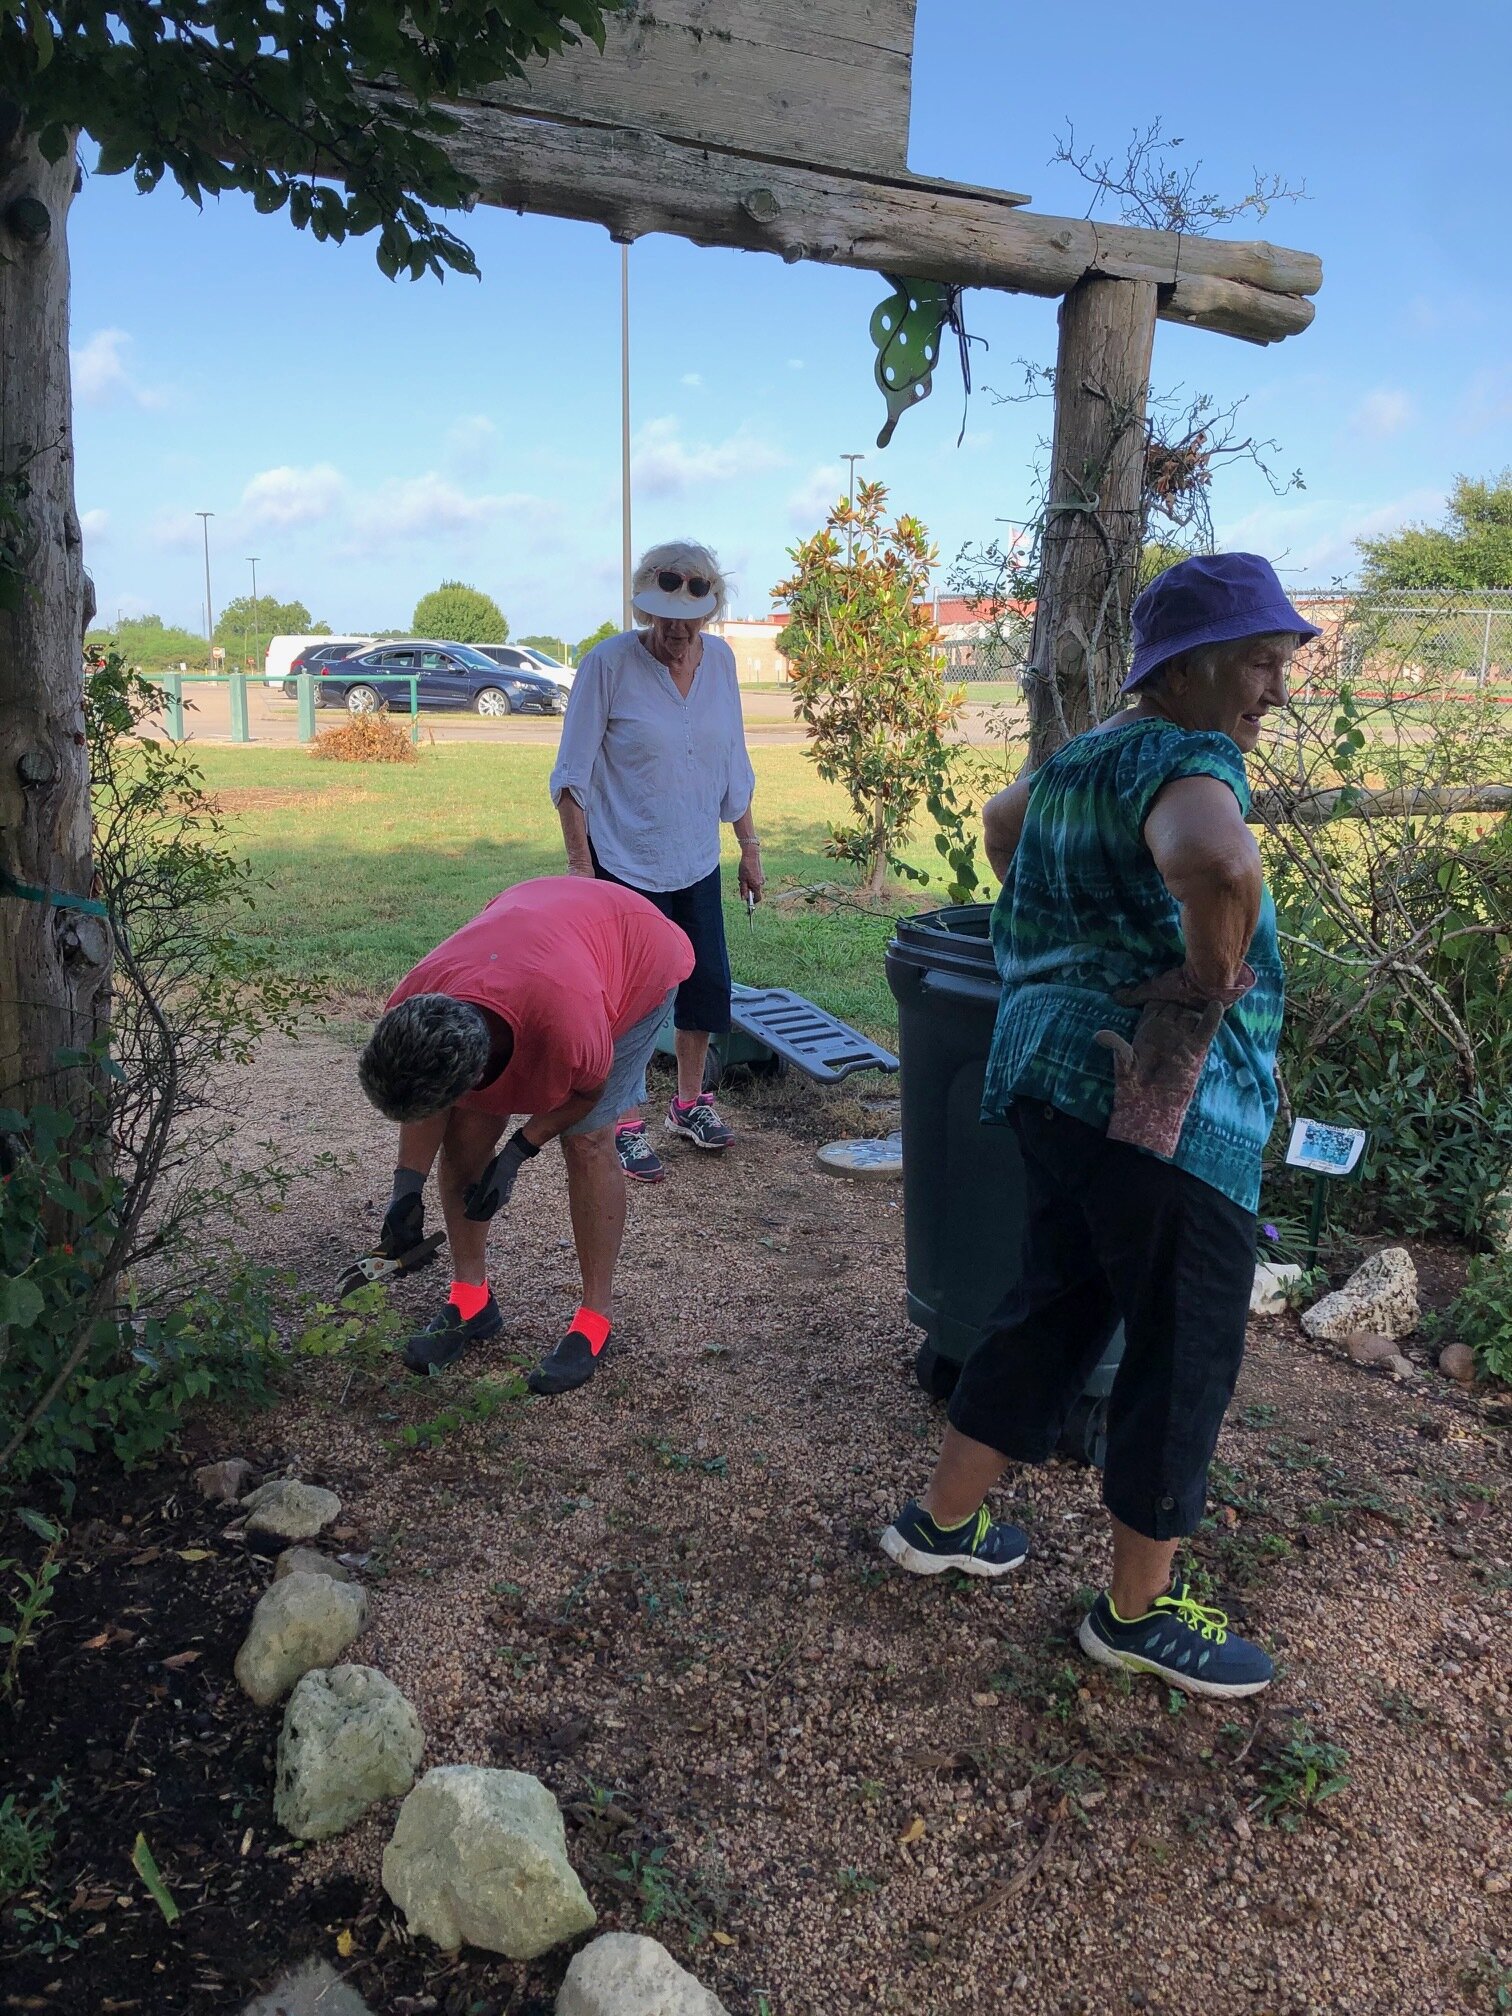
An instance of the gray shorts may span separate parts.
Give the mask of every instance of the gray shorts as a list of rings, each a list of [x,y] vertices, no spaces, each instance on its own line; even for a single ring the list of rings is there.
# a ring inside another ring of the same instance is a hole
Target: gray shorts
[[[659,1034],[672,1013],[677,989],[672,989],[661,1004],[622,1033],[615,1041],[610,1071],[601,1096],[587,1116],[564,1131],[568,1135],[590,1134],[612,1124],[622,1113],[646,1101],[645,1071]]]

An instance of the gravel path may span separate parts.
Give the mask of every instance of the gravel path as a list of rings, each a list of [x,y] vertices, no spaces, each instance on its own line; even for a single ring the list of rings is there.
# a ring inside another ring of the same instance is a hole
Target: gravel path
[[[494,1241],[507,1336],[458,1374],[430,1386],[321,1359],[247,1452],[341,1492],[349,1547],[369,1555],[375,1619],[359,1651],[407,1690],[427,1728],[427,1761],[486,1761],[538,1772],[567,1807],[572,1852],[607,1926],[650,1928],[735,2011],[798,2016],[869,2010],[1255,2012],[1281,2016],[1492,2011],[1512,1976],[1506,1427],[1434,1376],[1403,1386],[1307,1345],[1291,1317],[1256,1323],[1194,1569],[1281,1658],[1281,1679],[1259,1703],[1203,1706],[1086,1666],[1072,1643],[1082,1601],[1106,1564],[1094,1475],[1061,1463],[1009,1482],[998,1507],[1029,1527],[1035,1558],[1009,1585],[917,1583],[884,1564],[875,1534],[927,1473],[942,1421],[912,1382],[897,1188],[820,1175],[812,1144],[834,1128],[805,1090],[787,1090],[787,1107],[730,1101],[740,1145],[720,1162],[670,1150],[668,1183],[632,1197],[616,1347],[592,1387],[551,1403],[508,1398],[484,1419],[405,1447],[404,1432],[550,1347],[575,1297],[559,1156],[528,1169]],[[337,1157],[343,1173],[302,1185],[256,1245],[318,1286],[367,1240],[386,1196],[390,1141],[356,1090],[351,1047],[323,1038],[261,1060],[246,1135]],[[360,1924],[355,1980],[373,1999],[388,1984],[457,1978],[373,1907]],[[358,1879],[375,1905],[387,1815],[304,1856],[308,1880]],[[555,1986],[561,1962],[526,1970],[469,1955],[467,2007],[507,2008]],[[1347,1781],[1319,1804],[1305,1804],[1307,1768]],[[434,1303],[439,1269],[401,1291],[415,1312]]]

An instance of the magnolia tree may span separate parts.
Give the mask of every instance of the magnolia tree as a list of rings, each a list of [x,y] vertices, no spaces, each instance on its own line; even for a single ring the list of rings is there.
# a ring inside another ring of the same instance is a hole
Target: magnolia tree
[[[821,531],[791,550],[795,573],[773,591],[790,613],[777,645],[787,659],[797,711],[810,732],[809,753],[820,776],[844,787],[855,813],[853,823],[833,825],[830,852],[859,865],[868,895],[881,894],[889,865],[908,836],[919,807],[938,786],[943,735],[959,710],[960,696],[944,687],[938,631],[927,603],[929,575],[937,555],[920,520],[906,514],[885,525],[886,488],[876,483],[862,485],[852,506],[842,499]]]
[[[436,212],[465,207],[476,193],[443,149],[447,99],[475,95],[584,34],[598,40],[616,0],[284,0],[0,0],[0,1111],[42,1101],[63,1105],[78,1088],[59,1052],[76,1060],[104,1034],[113,946],[93,884],[81,641],[93,612],[75,504],[68,343],[67,212],[81,185],[79,146],[87,138],[98,146],[97,173],[130,173],[143,193],[170,176],[193,201],[234,189],[324,241],[373,234],[378,264],[389,277],[475,272],[473,256]]]

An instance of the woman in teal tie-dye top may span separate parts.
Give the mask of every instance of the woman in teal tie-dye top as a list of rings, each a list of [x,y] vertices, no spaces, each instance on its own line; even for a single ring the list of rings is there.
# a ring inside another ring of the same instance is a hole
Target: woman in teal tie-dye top
[[[1001,1574],[1024,1561],[1029,1544],[1018,1528],[991,1519],[984,1499],[1009,1461],[1044,1461],[1120,1319],[1127,1341],[1109,1404],[1103,1495],[1113,1526],[1112,1578],[1083,1621],[1079,1641],[1088,1655],[1205,1695],[1249,1695],[1269,1683],[1271,1662],[1171,1575],[1177,1544],[1203,1517],[1207,1470],[1240,1364],[1253,1274],[1260,1157],[1276,1113],[1274,1066],[1284,1004],[1274,907],[1263,882],[1243,758],[1257,743],[1266,712],[1287,702],[1287,667],[1299,641],[1317,633],[1291,606],[1268,563],[1254,555],[1196,557],[1165,572],[1134,604],[1130,704],[995,799],[984,814],[988,855],[1004,883],[992,924],[1003,995],[986,1078],[983,1118],[1013,1125],[1024,1153],[1027,1198],[1022,1276],[961,1373],[940,1458],[923,1501],[909,1503],[883,1536],[884,1550],[913,1572]]]

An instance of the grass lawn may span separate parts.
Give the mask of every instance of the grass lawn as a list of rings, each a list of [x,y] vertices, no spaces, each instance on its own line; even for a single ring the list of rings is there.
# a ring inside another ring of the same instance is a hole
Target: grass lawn
[[[203,748],[194,752],[209,788],[220,798],[232,843],[252,860],[257,882],[251,932],[272,938],[288,973],[327,975],[334,991],[379,997],[423,954],[470,917],[501,887],[564,867],[558,823],[546,791],[554,750],[515,744],[452,744],[423,749],[416,765],[339,765],[313,761],[304,750]],[[944,895],[910,886],[883,912],[833,905],[764,903],[751,927],[734,895],[736,851],[726,828],[726,916],[735,978],[748,984],[789,986],[884,1042],[895,1043],[896,1021],[882,963],[893,911],[933,907]],[[853,872],[823,854],[829,820],[845,812],[843,794],[819,780],[801,747],[753,750],[769,897],[816,881],[850,885]],[[929,835],[921,835],[907,857],[922,867],[936,859]]]

